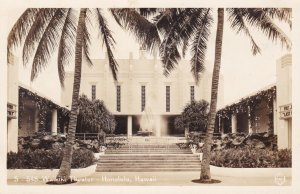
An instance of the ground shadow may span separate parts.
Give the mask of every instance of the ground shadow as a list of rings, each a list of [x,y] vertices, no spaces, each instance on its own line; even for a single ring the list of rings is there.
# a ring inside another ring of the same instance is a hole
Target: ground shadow
[[[205,181],[198,179],[192,180],[193,183],[208,184],[212,184],[221,183],[221,181],[220,180],[212,179],[209,181]]]

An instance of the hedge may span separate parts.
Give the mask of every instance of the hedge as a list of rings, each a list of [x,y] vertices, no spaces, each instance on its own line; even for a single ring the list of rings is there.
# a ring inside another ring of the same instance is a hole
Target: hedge
[[[258,149],[247,147],[241,148],[234,148],[221,150],[217,151],[217,150],[213,151],[211,157],[211,163],[209,164],[220,167],[243,168],[281,168],[292,167],[292,153],[290,149],[275,150],[267,149]]]
[[[7,156],[7,168],[10,169],[59,169],[62,160],[63,154],[63,150],[58,149],[56,150],[46,150],[38,149],[33,151],[31,150],[24,150],[17,153],[10,152]],[[93,164],[95,160],[93,152],[87,149],[77,149],[79,150],[74,150],[72,160],[72,168],[84,168],[89,166]]]

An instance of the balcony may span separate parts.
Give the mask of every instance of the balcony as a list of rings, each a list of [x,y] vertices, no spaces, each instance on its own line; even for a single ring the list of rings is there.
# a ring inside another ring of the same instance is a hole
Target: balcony
[[[7,103],[7,119],[16,119],[17,118],[16,115],[17,109],[16,111],[17,106],[16,105],[11,103]]]

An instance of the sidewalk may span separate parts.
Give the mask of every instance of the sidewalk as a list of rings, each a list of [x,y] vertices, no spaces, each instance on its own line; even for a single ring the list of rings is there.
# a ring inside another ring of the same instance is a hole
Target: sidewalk
[[[280,184],[275,182],[275,177],[264,178],[258,177],[244,178],[246,177],[218,177],[212,176],[213,179],[217,179],[223,182],[216,184],[201,184],[193,183],[192,180],[199,179],[200,172],[97,172],[92,175],[88,177],[78,179],[78,182],[71,185],[90,186],[276,186]],[[37,180],[17,180],[19,181],[11,180],[7,181],[8,185],[46,185],[44,181],[40,178]],[[284,183],[283,181],[282,186],[287,186],[291,185],[291,177],[286,177]]]

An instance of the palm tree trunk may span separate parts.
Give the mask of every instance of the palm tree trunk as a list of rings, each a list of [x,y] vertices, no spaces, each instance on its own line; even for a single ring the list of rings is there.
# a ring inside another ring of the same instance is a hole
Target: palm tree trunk
[[[69,182],[70,180],[71,166],[73,150],[73,146],[75,142],[75,135],[77,122],[78,110],[78,105],[80,88],[81,76],[82,59],[83,39],[83,25],[85,21],[86,13],[86,9],[81,9],[78,23],[77,30],[75,50],[75,64],[74,81],[73,86],[72,103],[69,124],[68,129],[68,133],[65,147],[64,149],[63,158],[58,175],[56,177],[59,182]]]
[[[224,18],[224,8],[219,8],[218,11],[218,16],[217,31],[216,35],[215,52],[215,57],[213,73],[212,82],[211,94],[211,98],[210,111],[208,119],[208,127],[204,144],[203,153],[203,157],[201,165],[201,168],[200,181],[205,182],[210,182],[211,180],[210,168],[211,150],[213,133],[215,125],[216,111],[217,103],[218,91],[219,77],[221,61],[222,49],[223,32]]]

